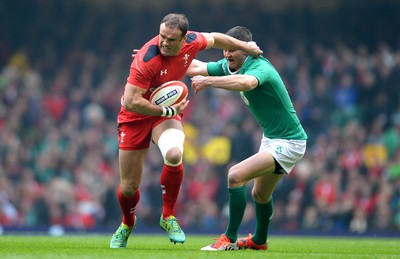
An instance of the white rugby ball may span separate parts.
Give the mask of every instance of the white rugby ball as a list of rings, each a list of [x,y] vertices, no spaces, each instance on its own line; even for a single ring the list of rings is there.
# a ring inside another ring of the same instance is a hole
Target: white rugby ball
[[[186,98],[188,94],[188,89],[186,85],[186,84],[181,81],[169,81],[156,88],[152,94],[151,95],[149,101],[154,104],[164,106],[170,106],[179,102]]]

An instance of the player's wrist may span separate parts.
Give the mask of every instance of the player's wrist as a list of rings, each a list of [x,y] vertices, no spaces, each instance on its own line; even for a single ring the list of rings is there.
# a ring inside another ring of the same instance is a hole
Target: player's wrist
[[[161,116],[164,117],[165,117],[169,118],[174,116],[178,114],[177,113],[176,108],[175,108],[171,106],[165,106],[167,107],[162,107],[163,109]]]
[[[248,42],[242,41],[241,50],[247,53],[249,52],[250,48]]]

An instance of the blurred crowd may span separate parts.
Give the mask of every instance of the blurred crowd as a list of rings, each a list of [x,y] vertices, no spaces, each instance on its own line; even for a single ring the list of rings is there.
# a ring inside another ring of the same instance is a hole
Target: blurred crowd
[[[131,60],[131,50],[141,46],[132,46],[125,35],[119,37],[120,45],[112,44],[109,39],[117,37],[114,29],[119,26],[115,21],[103,31],[97,28],[96,17],[88,15],[83,21],[65,18],[73,24],[75,29],[67,33],[74,39],[61,47],[50,37],[38,35],[40,45],[21,44],[17,50],[0,45],[1,61],[0,80],[0,227],[33,227],[57,225],[80,230],[103,228],[114,228],[120,224],[121,214],[115,195],[119,181],[117,158],[118,151],[116,119]],[[400,232],[400,51],[384,40],[372,49],[362,42],[352,47],[345,40],[326,45],[316,38],[309,44],[294,41],[291,48],[281,49],[279,42],[269,39],[259,43],[267,57],[283,77],[299,117],[309,136],[306,155],[290,175],[285,176],[274,193],[275,212],[270,230],[297,231],[338,231],[359,233],[376,232]],[[185,173],[176,213],[183,228],[195,231],[219,232],[225,228],[227,217],[227,194],[226,173],[230,166],[258,151],[261,133],[238,94],[220,90],[210,89],[199,94],[189,93],[190,105],[184,114],[186,138],[185,147]],[[141,187],[141,199],[137,212],[140,225],[149,228],[157,226],[161,208],[161,191],[159,180],[163,160],[158,149],[152,144],[145,166]],[[248,204],[242,230],[245,234],[253,230],[254,218],[250,196],[251,183],[248,184]],[[31,24],[31,33],[49,25],[44,15]],[[96,29],[100,31],[92,47],[84,45],[88,32]],[[202,55],[209,60],[216,60],[222,57],[222,51]],[[67,30],[60,30],[53,37],[61,37]],[[256,36],[259,30],[250,28]],[[190,86],[190,79],[184,78],[185,82]]]

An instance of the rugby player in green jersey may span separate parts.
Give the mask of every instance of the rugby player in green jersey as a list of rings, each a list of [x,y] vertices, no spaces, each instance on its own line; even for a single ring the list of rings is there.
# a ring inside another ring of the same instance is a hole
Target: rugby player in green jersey
[[[268,250],[268,233],[269,225],[273,215],[273,203],[272,194],[283,175],[289,174],[294,167],[302,158],[306,150],[307,136],[298,118],[287,90],[279,74],[270,62],[262,56],[255,58],[240,50],[231,50],[227,49],[223,51],[224,58],[216,62],[205,63],[198,60],[193,61],[186,75],[191,76],[192,86],[196,93],[200,92],[210,87],[223,89],[238,92],[260,126],[263,132],[259,152],[235,165],[229,169],[228,176],[229,208],[229,220],[225,233],[220,236],[216,242],[201,249],[208,251],[247,249]],[[252,197],[254,202],[256,222],[255,233],[243,238],[238,238],[238,232],[245,211],[247,200],[245,187],[246,183],[254,179]],[[252,42],[252,33],[245,27],[238,26],[229,30],[226,34],[242,41]]]

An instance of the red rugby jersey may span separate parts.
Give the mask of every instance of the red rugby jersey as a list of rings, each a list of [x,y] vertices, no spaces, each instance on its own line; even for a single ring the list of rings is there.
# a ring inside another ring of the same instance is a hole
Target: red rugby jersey
[[[182,80],[190,64],[197,54],[200,51],[206,48],[207,44],[207,40],[201,33],[197,32],[189,31],[187,39],[183,44],[179,53],[175,56],[165,56],[161,55],[158,44],[159,36],[155,37],[149,41],[139,50],[131,64],[129,77],[127,78],[127,82],[131,84],[148,90],[143,97],[148,99],[155,88],[166,82],[173,80]],[[126,111],[122,105],[118,117],[118,123],[127,122],[135,120],[136,118],[146,116],[132,112]],[[123,95],[120,102],[123,104]]]

